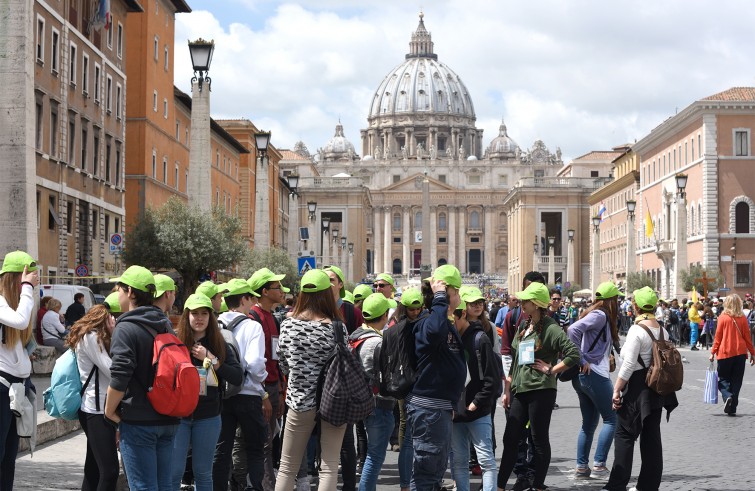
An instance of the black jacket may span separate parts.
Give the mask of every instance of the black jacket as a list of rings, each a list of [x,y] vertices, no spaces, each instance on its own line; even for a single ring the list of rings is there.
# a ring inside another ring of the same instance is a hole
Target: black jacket
[[[173,332],[170,322],[161,310],[153,306],[137,308],[123,314],[118,318],[113,332],[110,350],[112,360],[110,388],[125,392],[120,408],[122,420],[130,424],[148,426],[179,424],[179,418],[165,416],[156,412],[152,407],[146,396],[146,388],[151,386],[154,376],[152,366],[154,338],[145,326],[149,326],[158,333]]]
[[[198,404],[193,414],[186,419],[209,419],[220,414],[222,394],[219,387],[211,386],[207,386],[207,394],[199,397]],[[234,385],[241,385],[243,379],[244,371],[232,348],[226,344],[226,352],[225,361],[217,368],[216,373],[219,380],[219,386],[226,380]],[[204,359],[200,360],[191,355],[191,359],[193,364],[198,367],[202,368]],[[201,345],[208,349],[206,338],[199,341]]]
[[[489,338],[484,332],[480,321],[472,321],[461,337],[469,374],[470,380],[462,394],[463,404],[458,404],[454,422],[469,422],[491,414],[494,403],[496,377],[500,372],[496,370],[495,363],[500,363],[499,359],[494,355],[492,344]],[[475,346],[475,339],[478,332],[483,333],[480,337],[480,358],[483,374],[482,380],[479,375],[479,369]],[[473,401],[478,408],[472,412],[465,410]]]
[[[65,314],[65,318],[66,326],[72,326],[76,322],[82,318],[86,313],[85,305],[75,301],[67,307]]]

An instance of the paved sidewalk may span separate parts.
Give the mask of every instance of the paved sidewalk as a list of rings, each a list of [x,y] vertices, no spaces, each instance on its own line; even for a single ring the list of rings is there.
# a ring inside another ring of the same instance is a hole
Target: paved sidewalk
[[[755,432],[755,368],[747,367],[738,416],[733,418],[723,415],[723,403],[714,406],[702,404],[703,390],[708,351],[692,352],[682,348],[682,353],[690,363],[685,365],[685,386],[679,394],[680,407],[672,413],[670,423],[662,422],[664,449],[664,477],[661,489],[671,491],[730,490],[755,491],[755,477],[750,474],[753,452],[751,446]],[[16,490],[47,490],[80,489],[86,442],[83,432],[79,431],[38,448],[32,459],[28,453],[21,454],[17,463]],[[551,426],[552,462],[546,482],[551,490],[597,490],[606,482],[597,480],[575,481],[572,476],[574,465],[576,439],[581,421],[577,398],[570,384],[559,384],[558,402],[561,408],[554,412]],[[378,484],[378,490],[398,490],[397,452],[389,451]],[[501,409],[496,412],[496,426],[499,442],[497,456],[500,460],[501,445],[500,441],[506,421]],[[639,470],[639,444],[635,451],[634,480]],[[476,491],[479,486],[479,477],[472,477],[471,490]],[[609,468],[613,457],[612,451],[609,460]]]

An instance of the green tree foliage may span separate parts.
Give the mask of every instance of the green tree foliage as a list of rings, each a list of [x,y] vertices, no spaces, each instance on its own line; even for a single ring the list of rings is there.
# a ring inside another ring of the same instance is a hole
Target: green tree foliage
[[[298,271],[296,266],[292,261],[287,252],[281,249],[275,247],[267,249],[258,249],[248,250],[244,256],[241,265],[242,277],[248,278],[257,270],[266,267],[277,274],[285,274],[286,276],[282,282],[283,285],[291,289],[293,292],[298,291]]]
[[[723,276],[720,270],[716,267],[705,267],[694,265],[687,270],[680,270],[680,278],[685,291],[688,292],[692,290],[695,286],[700,293],[704,292],[703,284],[700,280],[703,276],[703,272],[710,281],[708,282],[707,291],[710,292],[716,291],[719,287],[723,285]]]
[[[219,208],[207,211],[192,207],[177,198],[171,198],[165,205],[156,209],[149,208],[135,223],[131,230],[127,232],[124,251],[124,259],[127,264],[138,264],[154,270],[174,270],[180,274],[183,284],[181,301],[196,289],[200,275],[208,272],[226,269],[239,262],[248,249],[241,235],[241,224],[239,218],[227,214]]]
[[[654,290],[657,290],[657,286],[650,275],[645,272],[637,272],[631,273],[627,276],[626,284],[627,284],[626,294],[631,296],[633,291],[648,286]]]

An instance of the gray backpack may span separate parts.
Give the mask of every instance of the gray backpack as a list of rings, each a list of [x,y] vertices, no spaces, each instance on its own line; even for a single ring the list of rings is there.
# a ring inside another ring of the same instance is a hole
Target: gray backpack
[[[228,348],[232,349],[237,359],[244,370],[244,376],[240,385],[236,385],[232,384],[227,381],[223,381],[221,388],[224,400],[236,395],[239,394],[243,387],[243,383],[246,377],[246,368],[244,365],[244,361],[241,359],[239,347],[234,335],[233,336],[233,331],[238,324],[249,317],[244,316],[237,316],[226,326],[220,319],[218,322],[222,336],[226,343]]]

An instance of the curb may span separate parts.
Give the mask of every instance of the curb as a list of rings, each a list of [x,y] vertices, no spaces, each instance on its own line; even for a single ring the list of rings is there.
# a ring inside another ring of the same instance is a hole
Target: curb
[[[58,418],[54,418],[48,415],[44,409],[37,411],[37,439],[36,446],[38,447],[44,444],[60,438],[80,429],[80,424],[78,420],[66,420]],[[19,442],[19,452],[28,451],[30,439],[26,438],[21,438]]]

